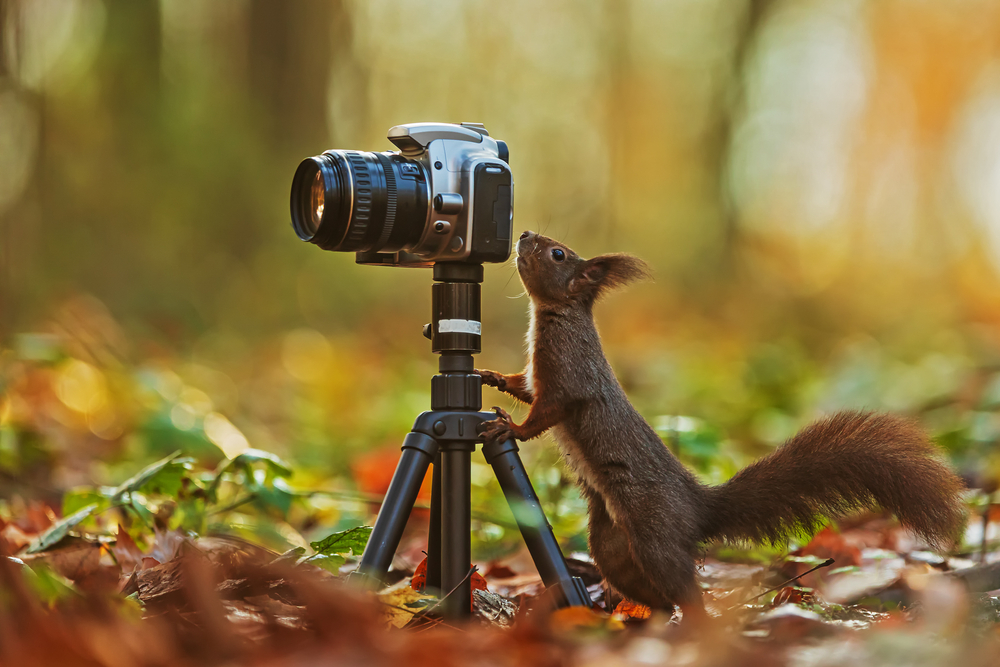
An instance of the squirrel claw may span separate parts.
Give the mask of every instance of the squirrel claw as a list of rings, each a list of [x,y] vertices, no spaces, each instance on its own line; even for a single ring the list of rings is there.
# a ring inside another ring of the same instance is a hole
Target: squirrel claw
[[[511,422],[511,416],[502,408],[497,406],[493,406],[492,410],[497,414],[499,420],[502,420],[507,422]]]
[[[514,437],[510,423],[504,416],[497,419],[484,422],[479,425],[478,430],[484,441],[488,443],[495,442],[502,442]]]

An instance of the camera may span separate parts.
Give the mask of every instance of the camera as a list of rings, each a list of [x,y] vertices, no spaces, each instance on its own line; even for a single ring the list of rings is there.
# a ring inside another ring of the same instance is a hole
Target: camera
[[[326,250],[355,252],[358,264],[423,267],[439,262],[485,263],[506,261],[511,254],[512,228],[512,174],[508,164],[508,149],[504,142],[493,139],[481,123],[414,123],[391,127],[386,137],[398,148],[398,152],[373,152],[349,150],[330,150],[302,161],[295,172],[291,192],[291,219],[297,236]]]

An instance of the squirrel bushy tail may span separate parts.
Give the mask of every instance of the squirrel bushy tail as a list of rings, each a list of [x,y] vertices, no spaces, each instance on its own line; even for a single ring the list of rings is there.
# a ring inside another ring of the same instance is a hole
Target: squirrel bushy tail
[[[702,530],[704,540],[720,538],[732,541],[781,542],[795,529],[815,530],[826,516],[838,516],[854,510],[881,507],[894,513],[901,523],[937,547],[949,547],[958,537],[964,521],[959,492],[964,486],[955,474],[937,458],[935,449],[921,429],[905,419],[887,414],[843,411],[806,428],[769,455],[747,466],[723,485],[707,488],[708,505]]]

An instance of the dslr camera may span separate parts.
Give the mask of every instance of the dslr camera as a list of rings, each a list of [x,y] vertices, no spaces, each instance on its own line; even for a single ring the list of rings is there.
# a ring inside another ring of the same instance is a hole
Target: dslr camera
[[[330,150],[302,161],[295,172],[291,192],[291,221],[297,236],[326,250],[355,252],[358,264],[422,267],[440,262],[497,263],[506,261],[511,254],[512,228],[512,174],[508,164],[508,149],[504,142],[493,139],[481,123],[417,123],[394,126],[386,136],[399,150],[395,152],[372,152],[349,150]]]

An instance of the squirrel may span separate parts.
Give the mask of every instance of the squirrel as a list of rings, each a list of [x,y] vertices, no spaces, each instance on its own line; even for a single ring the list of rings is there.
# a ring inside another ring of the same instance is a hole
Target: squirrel
[[[881,507],[894,513],[902,524],[940,548],[954,543],[965,521],[960,500],[961,481],[936,455],[936,450],[920,427],[899,416],[867,412],[841,412],[810,425],[768,455],[747,466],[718,487],[702,484],[671,452],[628,400],[604,354],[592,312],[595,302],[610,290],[651,275],[645,263],[632,255],[615,253],[584,260],[564,244],[532,232],[523,232],[517,244],[517,269],[531,302],[527,365],[522,373],[506,375],[491,370],[475,370],[483,382],[531,406],[525,421],[517,425],[502,408],[494,408],[498,417],[479,426],[484,440],[529,440],[551,428],[588,504],[590,552],[606,584],[631,601],[672,611],[675,604],[695,618],[705,613],[696,579],[696,559],[706,541],[782,543],[794,529],[815,530],[825,518],[858,509]]]

